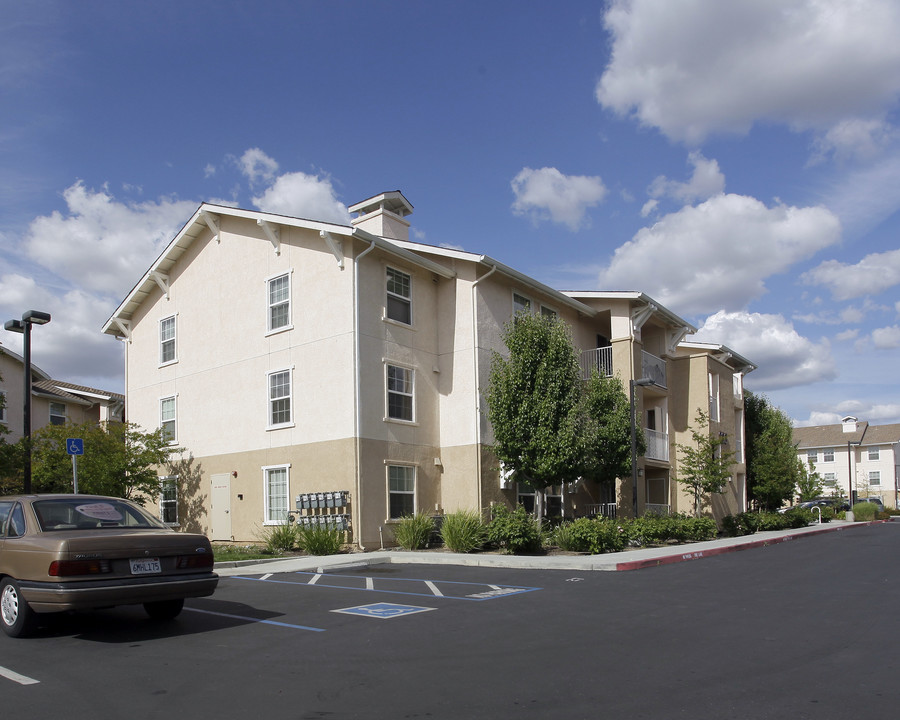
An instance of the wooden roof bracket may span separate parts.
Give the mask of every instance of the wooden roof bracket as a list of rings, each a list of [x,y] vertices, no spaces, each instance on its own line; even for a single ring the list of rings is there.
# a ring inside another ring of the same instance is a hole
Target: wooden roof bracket
[[[168,275],[156,271],[152,271],[150,274],[151,279],[153,279],[165,295],[167,300],[170,299],[169,283],[169,279]]]
[[[201,219],[205,222],[213,234],[213,239],[218,243],[220,243],[220,231],[218,219],[216,216],[206,211],[201,211],[200,215]]]
[[[344,270],[344,260],[343,245],[342,241],[335,239],[327,230],[320,230],[320,237],[324,240],[335,257],[341,270]]]
[[[262,229],[274,248],[276,255],[280,255],[280,230],[277,226],[262,219],[258,219],[257,223]]]

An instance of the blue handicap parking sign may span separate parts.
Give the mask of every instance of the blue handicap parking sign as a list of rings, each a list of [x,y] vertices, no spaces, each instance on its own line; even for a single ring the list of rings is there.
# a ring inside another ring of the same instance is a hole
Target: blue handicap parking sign
[[[435,610],[436,608],[413,606],[382,602],[331,611],[338,613],[351,614],[382,619],[387,619],[426,611]]]
[[[66,441],[67,453],[70,455],[84,455],[84,441],[80,438],[67,438]]]

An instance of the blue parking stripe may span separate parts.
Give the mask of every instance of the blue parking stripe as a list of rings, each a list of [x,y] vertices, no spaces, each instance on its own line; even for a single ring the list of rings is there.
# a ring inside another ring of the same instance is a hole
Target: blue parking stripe
[[[299,625],[264,619],[255,618],[251,617],[200,609],[186,606],[185,610],[233,619],[290,628],[324,633],[325,629]]]

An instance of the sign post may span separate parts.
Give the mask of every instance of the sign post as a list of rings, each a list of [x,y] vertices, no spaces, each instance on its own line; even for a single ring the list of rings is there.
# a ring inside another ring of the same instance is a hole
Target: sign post
[[[77,438],[67,438],[66,443],[67,453],[72,456],[73,478],[73,491],[76,495],[78,492],[77,465],[77,457],[84,454],[84,443],[83,439]]]

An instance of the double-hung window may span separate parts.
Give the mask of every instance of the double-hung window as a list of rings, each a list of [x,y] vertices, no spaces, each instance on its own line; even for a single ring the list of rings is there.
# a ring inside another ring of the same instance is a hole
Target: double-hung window
[[[391,320],[408,325],[412,325],[411,300],[411,275],[387,266],[386,271],[386,317]]]
[[[169,525],[178,525],[178,513],[177,476],[160,477],[160,486],[161,490],[159,504],[160,519],[165,523]]]
[[[288,513],[289,477],[289,465],[263,467],[264,483],[264,524],[283,524],[287,522]]]
[[[286,273],[269,279],[267,283],[268,309],[268,322],[267,331],[273,331],[289,328],[291,324],[290,291],[290,274]]]
[[[387,418],[412,422],[414,418],[414,370],[400,366],[386,365],[387,383]]]
[[[823,462],[834,462],[834,448],[826,448],[823,452]]]
[[[66,422],[66,407],[65,403],[51,402],[49,404],[49,422],[53,425],[64,425]]]
[[[7,422],[6,397],[6,392],[1,390],[0,391],[0,422],[5,423]]]
[[[813,465],[817,462],[818,454],[817,450],[807,450],[807,462],[809,465]]]
[[[160,399],[160,427],[163,431],[165,439],[168,443],[173,444],[177,442],[177,419],[176,396],[171,396]]]
[[[176,361],[177,357],[176,352],[176,317],[175,315],[162,319],[159,323],[160,351],[160,365],[171,363]]]
[[[868,450],[868,460],[880,460],[880,447],[869,447]]]
[[[870,485],[876,486],[880,486],[881,482],[880,471],[870,471],[868,475],[868,481]]]
[[[415,496],[415,480],[416,470],[414,466],[396,465],[388,465],[388,474],[389,518],[396,519],[410,515],[414,515],[416,511]]]
[[[291,370],[287,369],[274,372],[268,374],[268,397],[269,415],[268,419],[269,427],[278,427],[292,424]]]
[[[713,373],[709,373],[709,420],[712,422],[718,422],[720,418],[719,412],[720,408],[719,397],[719,376]]]
[[[517,315],[522,312],[529,313],[531,312],[531,299],[517,293],[513,293],[513,315]]]

